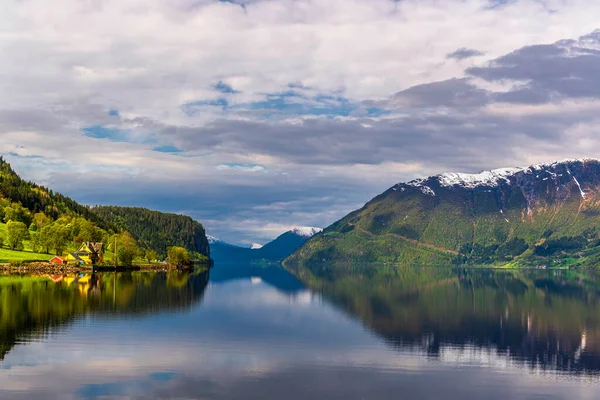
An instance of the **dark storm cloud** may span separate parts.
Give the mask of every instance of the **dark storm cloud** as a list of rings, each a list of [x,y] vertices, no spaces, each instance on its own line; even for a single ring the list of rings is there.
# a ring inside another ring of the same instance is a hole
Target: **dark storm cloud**
[[[506,93],[497,95],[497,100],[514,103],[542,103],[569,98],[575,99],[600,97],[600,30],[576,40],[566,40],[547,45],[538,45],[525,47],[491,61],[488,65],[481,67],[472,67],[467,69],[467,74],[491,82],[515,81],[521,83],[518,87]]]
[[[474,49],[464,48],[460,48],[455,51],[451,53],[446,56],[447,59],[452,59],[461,60],[484,55],[484,53]]]

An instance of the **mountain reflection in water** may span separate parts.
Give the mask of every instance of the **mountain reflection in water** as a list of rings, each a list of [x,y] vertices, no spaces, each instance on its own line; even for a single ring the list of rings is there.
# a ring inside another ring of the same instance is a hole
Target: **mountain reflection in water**
[[[390,269],[378,276],[353,275],[334,282],[320,281],[323,295],[351,315],[357,317],[369,328],[386,339],[394,348],[421,352],[432,357],[452,357],[448,349],[468,351],[479,349],[492,350],[493,354],[529,366],[534,369],[553,370],[578,374],[597,374],[600,370],[600,337],[599,276],[594,272],[516,270],[512,271],[467,269],[453,270],[438,268],[402,268]],[[490,357],[487,352],[478,356]]]
[[[600,311],[598,305],[600,280],[594,271],[558,271],[500,270],[354,266],[347,275],[331,279],[324,268],[322,276],[309,276],[309,288],[278,266],[220,264],[208,271],[108,273],[58,276],[0,276],[0,398],[114,398],[303,399],[307,398],[346,399],[445,398],[452,400],[471,398],[509,399],[554,398],[559,399],[594,398],[600,386]]]

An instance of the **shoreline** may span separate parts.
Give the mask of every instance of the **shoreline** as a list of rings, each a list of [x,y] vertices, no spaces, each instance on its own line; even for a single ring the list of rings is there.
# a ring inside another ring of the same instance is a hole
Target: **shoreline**
[[[166,271],[171,270],[194,269],[196,265],[185,267],[179,267],[175,265],[163,264],[139,264],[128,267],[109,265],[98,265],[94,266],[90,265],[62,265],[45,262],[32,262],[19,265],[7,263],[0,263],[0,274],[23,274],[34,273],[53,274],[76,273],[89,272],[87,273],[100,272],[120,272],[143,271]],[[210,264],[198,264],[198,266],[204,266],[210,269]]]

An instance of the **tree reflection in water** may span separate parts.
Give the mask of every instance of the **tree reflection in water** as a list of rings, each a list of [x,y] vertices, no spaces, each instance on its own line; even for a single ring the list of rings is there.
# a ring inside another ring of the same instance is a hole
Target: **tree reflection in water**
[[[176,270],[156,272],[133,272],[57,275],[50,276],[8,275],[0,277],[0,361],[18,341],[35,339],[44,337],[55,330],[67,325],[78,317],[91,314],[110,314],[114,313],[140,315],[168,310],[173,311],[187,309],[201,301],[209,278],[209,271],[205,269],[198,269],[193,272]]]

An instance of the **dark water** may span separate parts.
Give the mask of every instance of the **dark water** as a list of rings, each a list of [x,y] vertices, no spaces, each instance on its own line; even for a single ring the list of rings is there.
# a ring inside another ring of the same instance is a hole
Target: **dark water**
[[[472,399],[600,399],[600,279],[592,272],[456,270],[433,268],[391,269],[374,274],[366,269],[334,282],[313,282],[318,291],[309,290],[281,268],[218,265],[209,271],[157,273],[100,274],[51,280],[47,277],[0,277],[0,398],[157,398],[256,399]]]

